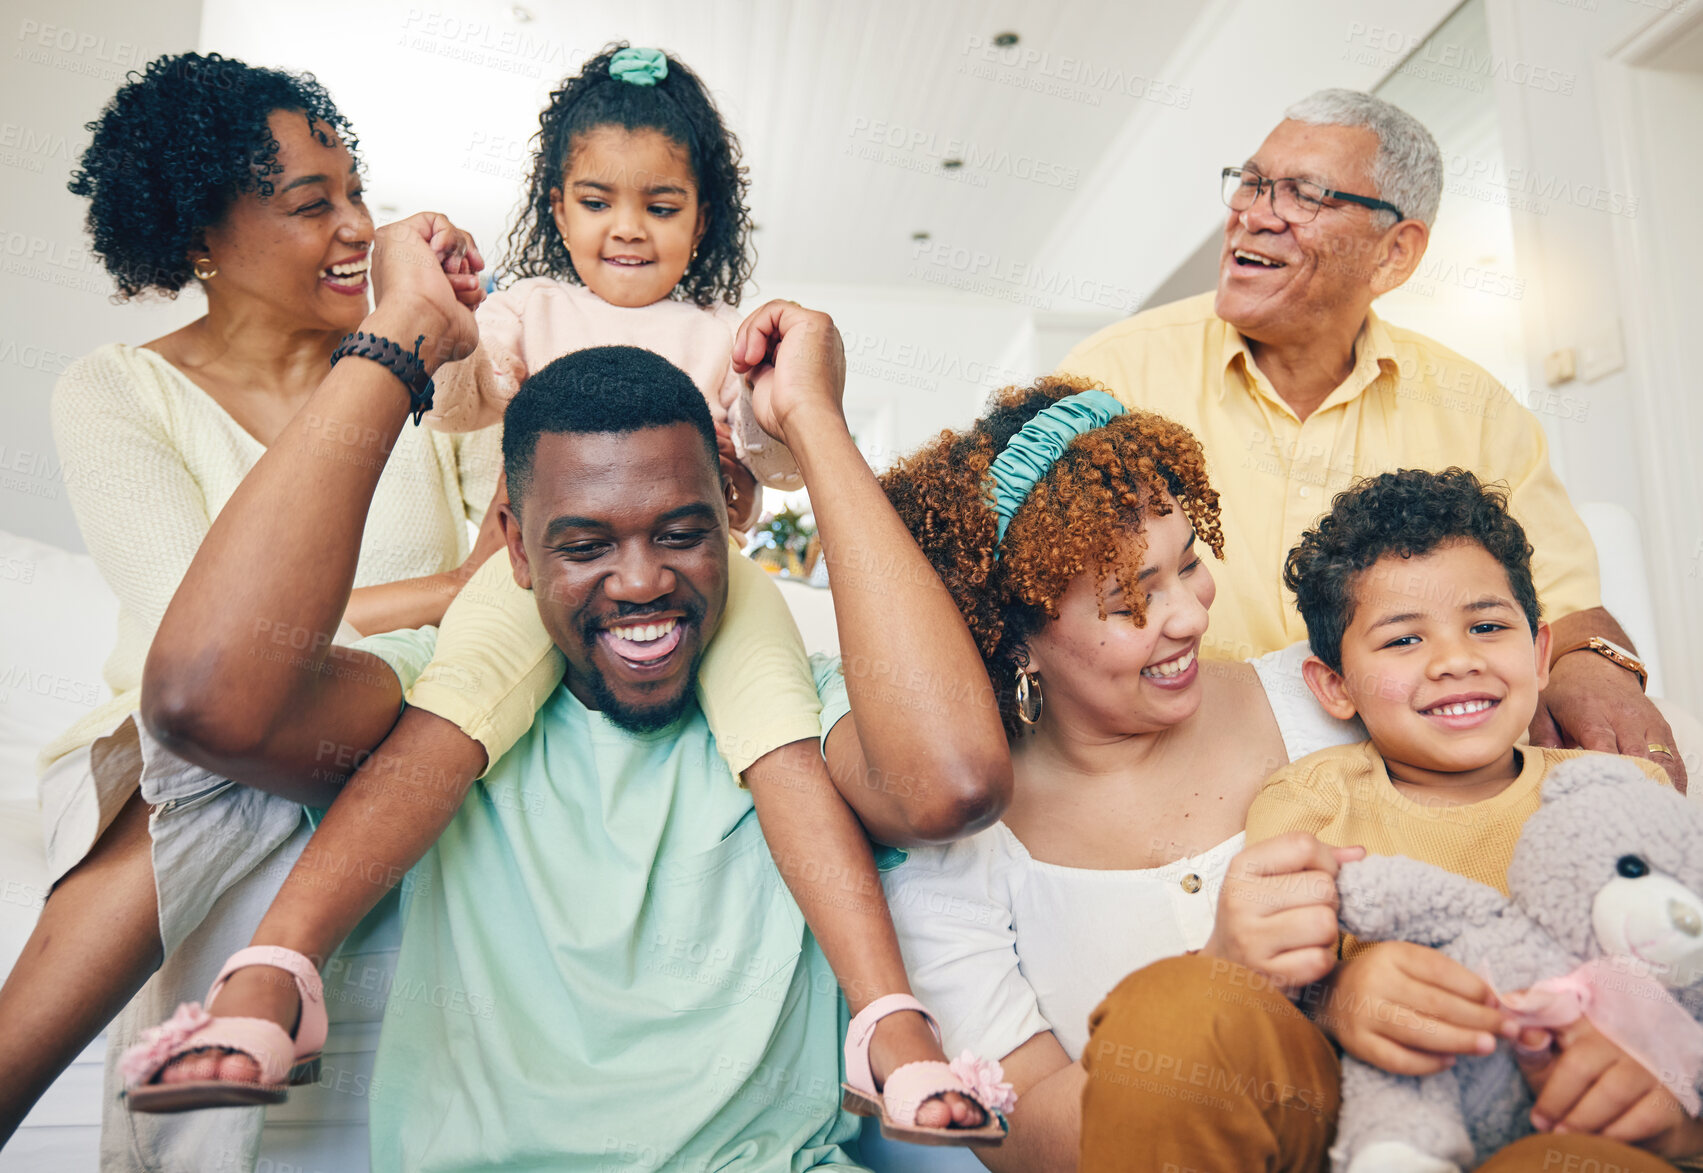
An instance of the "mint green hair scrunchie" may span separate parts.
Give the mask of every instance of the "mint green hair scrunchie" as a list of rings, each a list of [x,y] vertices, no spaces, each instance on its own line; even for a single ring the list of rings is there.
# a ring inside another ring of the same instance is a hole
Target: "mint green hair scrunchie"
[[[666,55],[661,50],[646,48],[624,48],[613,54],[609,67],[609,75],[616,80],[644,87],[653,86],[668,76],[668,63]]]
[[[1062,398],[1027,422],[990,464],[997,523],[995,558],[999,556],[998,542],[1002,542],[1012,518],[1040,480],[1077,436],[1101,427],[1126,410],[1110,393],[1091,389]]]

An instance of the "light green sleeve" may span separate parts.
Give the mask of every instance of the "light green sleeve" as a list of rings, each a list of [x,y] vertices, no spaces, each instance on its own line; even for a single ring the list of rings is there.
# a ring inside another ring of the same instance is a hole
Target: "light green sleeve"
[[[849,697],[841,666],[841,657],[817,653],[809,656],[809,661],[821,706],[820,716],[821,738],[825,752],[827,738],[835,724],[850,713]]]
[[[821,705],[820,718],[822,743],[825,753],[827,737],[839,720],[850,714],[849,697],[839,657],[817,653],[808,657]],[[906,850],[871,841],[877,869],[882,872],[890,871],[906,861],[908,854]]]
[[[385,662],[395,672],[405,694],[410,689],[432,658],[437,642],[438,629],[432,625],[416,629],[400,629],[368,636],[353,644],[354,648],[373,654]]]

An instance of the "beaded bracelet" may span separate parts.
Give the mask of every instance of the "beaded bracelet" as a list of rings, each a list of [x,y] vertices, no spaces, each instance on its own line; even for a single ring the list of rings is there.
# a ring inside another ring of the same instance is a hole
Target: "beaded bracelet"
[[[400,379],[408,390],[413,421],[418,426],[424,413],[432,408],[434,391],[433,382],[418,354],[425,335],[417,337],[412,354],[396,342],[380,336],[358,331],[345,336],[331,355],[331,366],[335,366],[343,356],[352,355],[369,359],[387,368]]]

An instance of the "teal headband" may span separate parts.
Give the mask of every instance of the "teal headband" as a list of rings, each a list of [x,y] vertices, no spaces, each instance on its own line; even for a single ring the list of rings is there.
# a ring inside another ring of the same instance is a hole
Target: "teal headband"
[[[653,86],[668,75],[668,64],[666,56],[661,50],[645,48],[623,48],[611,56],[608,75],[617,80],[643,87]]]
[[[1118,400],[1104,391],[1090,390],[1065,397],[1037,414],[1014,436],[990,464],[997,521],[995,559],[1013,516],[1071,441],[1083,433],[1105,426],[1110,420],[1126,410]]]

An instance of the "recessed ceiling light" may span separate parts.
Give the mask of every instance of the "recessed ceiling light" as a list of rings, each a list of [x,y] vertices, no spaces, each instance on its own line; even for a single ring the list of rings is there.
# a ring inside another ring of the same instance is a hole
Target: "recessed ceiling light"
[[[1015,32],[1007,31],[996,34],[992,39],[995,46],[1002,48],[1014,46],[1019,42],[1019,35]]]
[[[520,4],[513,4],[510,9],[510,15],[512,19],[518,23],[530,23],[533,19],[532,11]]]
[[[925,230],[918,230],[911,234],[912,241],[922,242],[931,239],[931,233]]]
[[[942,160],[941,165],[943,169],[950,170],[956,170],[962,168],[964,161],[958,158],[949,158]]]

